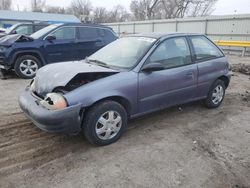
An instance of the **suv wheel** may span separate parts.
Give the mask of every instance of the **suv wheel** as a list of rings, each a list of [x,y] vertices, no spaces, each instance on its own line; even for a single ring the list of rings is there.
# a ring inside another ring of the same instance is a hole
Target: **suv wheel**
[[[216,80],[211,87],[209,91],[208,96],[205,101],[205,105],[209,108],[216,108],[220,106],[224,98],[225,94],[225,83],[221,80]]]
[[[31,55],[25,55],[20,57],[16,60],[14,68],[17,75],[21,77],[21,78],[30,79],[34,77],[35,77],[37,70],[41,67],[41,63],[39,59]]]
[[[110,144],[118,140],[121,136],[127,126],[127,113],[123,106],[120,104],[114,101],[105,101],[99,103],[95,105],[89,110],[84,118],[83,127],[83,131],[85,136],[90,143],[101,146]]]

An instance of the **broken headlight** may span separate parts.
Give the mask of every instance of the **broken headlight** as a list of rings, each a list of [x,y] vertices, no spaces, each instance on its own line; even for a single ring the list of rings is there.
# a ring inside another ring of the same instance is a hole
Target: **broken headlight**
[[[55,93],[48,93],[44,99],[45,100],[40,101],[40,104],[46,108],[50,110],[58,110],[63,109],[67,107],[67,103],[65,99],[61,94]]]
[[[30,84],[30,90],[34,92],[35,90],[35,80],[33,79]]]

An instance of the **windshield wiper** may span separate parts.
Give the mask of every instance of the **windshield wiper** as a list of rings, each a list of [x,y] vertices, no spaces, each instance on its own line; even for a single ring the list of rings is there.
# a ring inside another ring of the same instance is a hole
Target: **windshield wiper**
[[[99,60],[94,59],[90,59],[86,58],[86,62],[89,63],[93,62],[93,63],[98,65],[101,66],[109,68],[111,67],[106,63]]]

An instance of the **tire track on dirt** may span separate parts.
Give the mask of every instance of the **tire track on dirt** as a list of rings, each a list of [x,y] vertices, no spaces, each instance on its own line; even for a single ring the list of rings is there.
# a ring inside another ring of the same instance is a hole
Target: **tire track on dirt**
[[[13,113],[7,116],[3,115],[0,124],[0,177],[6,176],[12,174],[31,168],[38,167],[47,163],[53,160],[56,160],[63,157],[69,153],[74,152],[78,150],[82,147],[83,141],[80,136],[76,137],[72,137],[63,135],[50,134],[40,130],[29,120],[25,117],[23,113]]]

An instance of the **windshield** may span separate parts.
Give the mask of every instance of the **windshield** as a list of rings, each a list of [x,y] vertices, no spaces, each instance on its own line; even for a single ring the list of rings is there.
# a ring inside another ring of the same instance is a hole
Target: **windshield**
[[[34,33],[29,37],[32,37],[33,39],[37,39],[41,37],[47,33],[51,31],[59,26],[59,24],[53,24],[55,25],[51,25],[44,28]]]
[[[142,37],[126,37],[117,40],[106,46],[95,53],[88,58],[88,60],[91,64],[91,62],[106,66],[108,67],[122,69],[130,69],[135,66],[138,61],[145,53],[149,48],[156,40],[157,39]]]

